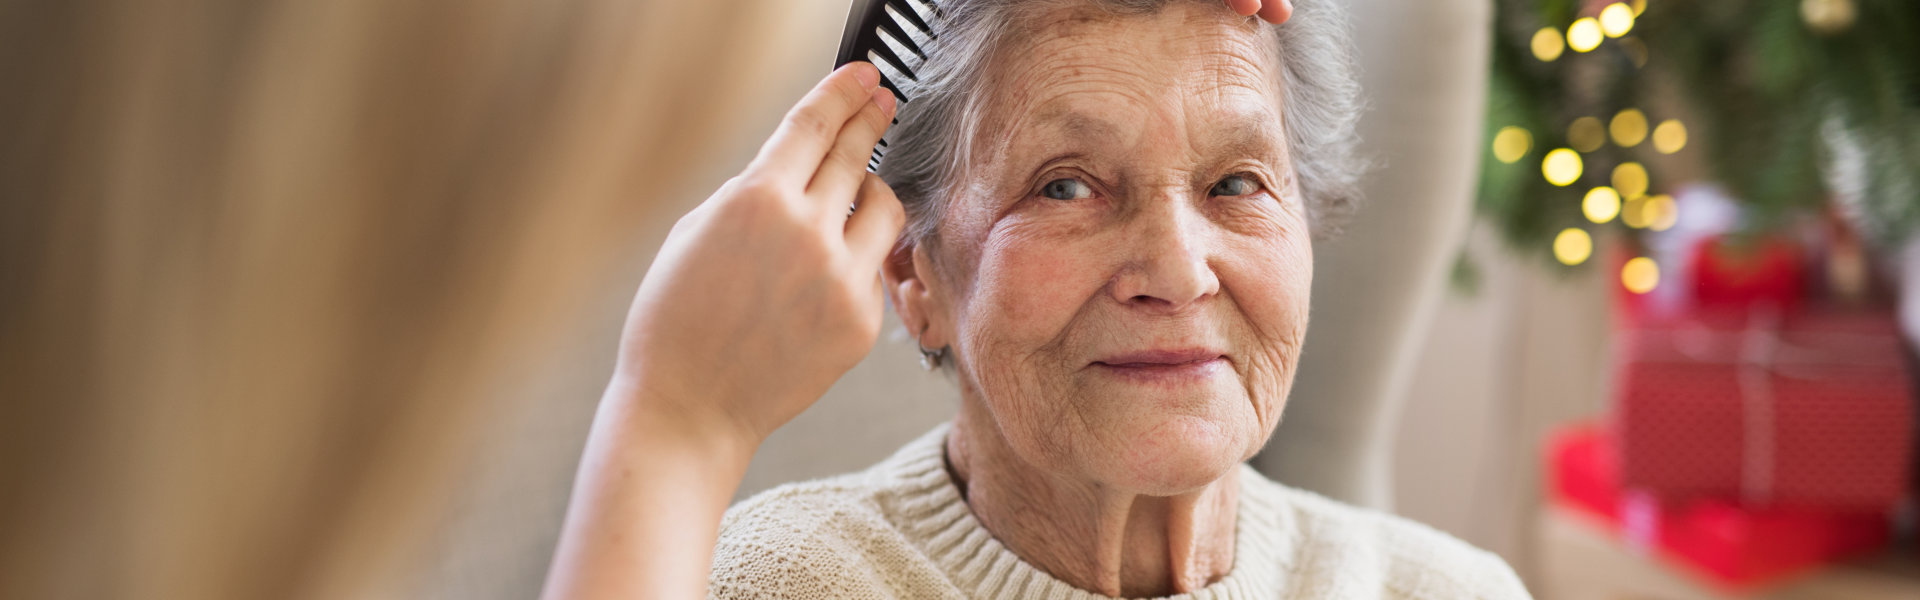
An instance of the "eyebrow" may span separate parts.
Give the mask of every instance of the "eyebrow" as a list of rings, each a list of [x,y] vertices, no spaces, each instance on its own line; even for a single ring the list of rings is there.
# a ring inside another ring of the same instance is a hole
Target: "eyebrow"
[[[1198,144],[1203,154],[1213,156],[1246,156],[1279,162],[1286,158],[1286,144],[1277,118],[1237,111],[1225,119],[1227,126],[1218,133],[1207,137]],[[1091,140],[1095,143],[1106,142],[1117,142],[1125,137],[1123,128],[1114,122],[1070,109],[1055,109],[1041,115],[1034,121],[1038,126],[1058,130],[1077,140]]]
[[[1287,159],[1285,150],[1287,146],[1279,118],[1271,115],[1239,112],[1226,118],[1227,126],[1216,135],[1202,141],[1202,151],[1212,155],[1252,156],[1277,162]]]
[[[1065,132],[1078,138],[1095,138],[1111,141],[1123,138],[1123,133],[1119,127],[1111,122],[1082,113],[1069,111],[1061,113],[1057,116],[1042,116],[1041,123],[1054,123]]]

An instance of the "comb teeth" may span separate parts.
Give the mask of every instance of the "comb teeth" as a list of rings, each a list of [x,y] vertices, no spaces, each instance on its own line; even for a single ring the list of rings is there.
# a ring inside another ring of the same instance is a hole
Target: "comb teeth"
[[[901,91],[901,81],[917,81],[915,71],[922,67],[927,59],[926,47],[937,38],[934,31],[942,15],[934,0],[854,0],[835,65],[836,69],[850,62],[865,60],[874,64],[882,75],[881,85],[890,90],[902,105],[912,100]],[[885,152],[886,141],[883,137],[868,163],[869,171],[877,171]]]

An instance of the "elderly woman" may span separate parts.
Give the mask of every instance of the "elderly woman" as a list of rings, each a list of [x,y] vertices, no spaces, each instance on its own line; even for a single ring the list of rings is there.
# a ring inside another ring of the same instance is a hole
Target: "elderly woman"
[[[548,591],[550,597],[698,596],[709,565],[712,595],[745,598],[1141,597],[1186,594],[1196,598],[1518,598],[1527,593],[1501,559],[1427,527],[1278,485],[1242,464],[1265,444],[1281,417],[1307,325],[1312,239],[1350,200],[1358,170],[1350,147],[1358,97],[1335,0],[1280,3],[1149,0],[949,0],[938,43],[910,93],[879,178],[861,169],[897,107],[870,65],[842,68],[802,101],[748,169],[677,225],[633,305],[618,372],[598,417]],[[880,284],[930,367],[949,370],[963,397],[956,417],[865,472],[766,491],[719,516],[759,441],[813,401],[871,347],[880,328],[881,300]]]

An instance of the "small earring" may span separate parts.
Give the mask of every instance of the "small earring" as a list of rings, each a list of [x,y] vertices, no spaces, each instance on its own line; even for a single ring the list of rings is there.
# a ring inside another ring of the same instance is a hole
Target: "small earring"
[[[922,368],[928,371],[932,371],[940,367],[945,352],[944,348],[940,350],[930,350],[920,347],[920,364]]]
[[[916,338],[916,347],[920,354],[920,364],[924,370],[932,371],[940,367],[946,351],[946,347],[936,350],[930,350],[919,344],[919,340],[924,338],[932,323],[928,323],[922,327],[920,333]]]

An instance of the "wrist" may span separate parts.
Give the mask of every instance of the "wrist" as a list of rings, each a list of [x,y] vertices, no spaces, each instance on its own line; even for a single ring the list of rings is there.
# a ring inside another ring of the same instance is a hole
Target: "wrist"
[[[604,393],[600,415],[595,418],[595,428],[608,427],[617,428],[619,432],[608,432],[629,442],[619,445],[649,454],[652,459],[668,459],[696,462],[718,475],[742,476],[763,438],[729,416],[702,409],[718,403],[709,398],[697,398],[654,385],[647,385],[637,378],[617,376]]]

